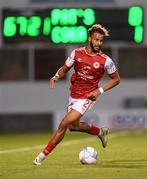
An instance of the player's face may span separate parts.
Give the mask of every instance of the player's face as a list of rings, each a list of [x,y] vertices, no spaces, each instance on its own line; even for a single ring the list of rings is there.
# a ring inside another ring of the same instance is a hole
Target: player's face
[[[92,51],[96,52],[99,51],[100,47],[103,43],[104,39],[104,35],[101,34],[97,32],[96,32],[94,33],[93,33],[91,37],[89,39],[90,46],[92,50]]]

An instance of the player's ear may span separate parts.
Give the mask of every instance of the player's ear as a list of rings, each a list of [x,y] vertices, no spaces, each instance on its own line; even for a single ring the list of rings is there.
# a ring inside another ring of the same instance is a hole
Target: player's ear
[[[88,40],[88,42],[91,42],[91,37],[89,35]]]

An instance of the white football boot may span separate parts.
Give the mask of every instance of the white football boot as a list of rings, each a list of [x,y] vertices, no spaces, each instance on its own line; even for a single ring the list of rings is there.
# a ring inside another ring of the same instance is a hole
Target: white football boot
[[[41,152],[35,159],[34,162],[33,160],[34,165],[41,165],[43,160],[45,159],[45,154]]]
[[[101,140],[103,148],[105,148],[107,145],[108,137],[109,129],[106,127],[102,127],[101,130],[101,132],[98,136],[99,139]]]

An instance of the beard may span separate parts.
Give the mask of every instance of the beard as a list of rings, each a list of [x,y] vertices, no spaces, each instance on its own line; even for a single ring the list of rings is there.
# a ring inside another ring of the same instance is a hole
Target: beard
[[[96,49],[94,47],[92,42],[90,42],[90,46],[93,52],[99,52],[100,48]]]

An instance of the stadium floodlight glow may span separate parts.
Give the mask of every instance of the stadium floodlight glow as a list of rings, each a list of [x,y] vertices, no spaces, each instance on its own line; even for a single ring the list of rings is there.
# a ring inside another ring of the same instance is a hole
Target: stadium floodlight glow
[[[143,18],[143,9],[139,6],[133,6],[129,8],[128,23],[132,26],[138,26],[142,24]]]

